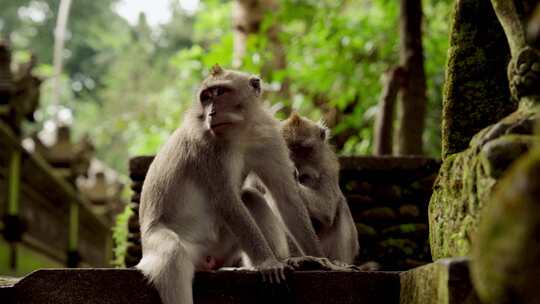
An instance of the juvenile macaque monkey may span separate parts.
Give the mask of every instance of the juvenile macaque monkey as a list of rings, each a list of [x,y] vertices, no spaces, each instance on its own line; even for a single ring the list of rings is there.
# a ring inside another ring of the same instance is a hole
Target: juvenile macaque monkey
[[[282,123],[282,133],[287,143],[291,157],[298,172],[298,179],[300,183],[301,194],[304,196],[311,219],[322,245],[324,256],[330,259],[352,264],[359,251],[359,245],[356,227],[346,200],[339,187],[339,163],[336,155],[328,142],[329,130],[322,123],[317,124],[294,113]]]
[[[304,253],[313,256],[323,256],[320,244],[310,223],[309,216],[293,175],[294,166],[289,157],[286,144],[280,132],[279,123],[261,106],[261,80],[253,75],[227,70],[214,66],[209,77],[204,80],[197,99],[186,113],[182,124],[171,136],[156,156],[149,169],[142,189],[140,211],[140,220],[143,255],[142,259],[137,266],[155,286],[165,304],[192,304],[192,279],[196,269],[231,263],[228,259],[235,259],[235,245],[246,253],[256,269],[261,271],[265,280],[278,283],[285,279],[284,271],[288,266],[280,260],[265,237],[265,228],[261,227],[242,199],[242,184],[247,174],[252,171],[260,178],[275,200],[284,222]]]

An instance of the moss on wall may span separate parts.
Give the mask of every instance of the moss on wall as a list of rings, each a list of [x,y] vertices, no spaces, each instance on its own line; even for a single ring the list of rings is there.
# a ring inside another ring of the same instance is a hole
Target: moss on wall
[[[509,91],[506,69],[510,58],[508,44],[502,28],[497,19],[489,0],[464,0],[456,1],[451,34],[443,107],[443,158],[451,154],[462,151],[467,148],[469,142],[474,135],[483,128],[495,122],[514,111],[517,106],[516,102],[511,101]]]
[[[475,230],[479,215],[476,211],[482,208],[485,197],[495,183],[494,179],[489,178],[481,165],[476,151],[468,150],[464,152],[449,156],[444,162],[434,188],[434,192],[430,202],[429,210],[430,242],[433,259],[448,257],[469,255],[472,234]],[[476,187],[479,182],[484,187]]]
[[[479,295],[485,303],[540,303],[537,290],[540,277],[540,246],[537,239],[540,234],[540,147],[519,160],[502,180],[482,213],[482,218],[478,230],[477,239],[473,247],[472,277]]]
[[[522,126],[525,121],[534,121],[538,120],[535,116],[537,112],[533,109],[523,107],[500,121],[480,131],[471,141],[469,148],[462,152],[449,155],[444,161],[434,186],[434,191],[430,201],[429,210],[430,243],[433,259],[470,255],[471,245],[485,204],[490,200],[492,192],[497,183],[497,178],[505,172],[507,167],[501,168],[498,162],[490,162],[485,154],[490,151],[485,149],[492,142],[504,143],[507,151],[515,151],[515,155],[505,154],[514,158],[499,162],[506,165],[526,153],[528,149],[520,149],[523,145],[523,139],[531,136],[514,134],[523,130],[517,127]],[[530,134],[533,132],[532,128],[524,131]],[[493,172],[498,172],[494,176]]]

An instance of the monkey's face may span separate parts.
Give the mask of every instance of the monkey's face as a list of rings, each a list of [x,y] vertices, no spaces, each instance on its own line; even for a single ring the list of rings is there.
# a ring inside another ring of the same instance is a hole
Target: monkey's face
[[[261,94],[261,81],[258,77],[251,75],[234,71],[223,70],[219,67],[217,72],[213,71],[211,76],[205,80],[199,94],[199,101],[202,108],[202,118],[206,130],[216,137],[228,137],[243,131],[249,125],[249,121],[255,108],[259,106],[259,97]]]
[[[295,112],[290,117],[283,122],[281,131],[284,138],[291,153],[291,157],[293,161],[298,160],[304,160],[313,157],[315,152],[320,149],[320,146],[325,144],[328,136],[328,130],[324,125],[316,123],[308,119],[300,117]]]

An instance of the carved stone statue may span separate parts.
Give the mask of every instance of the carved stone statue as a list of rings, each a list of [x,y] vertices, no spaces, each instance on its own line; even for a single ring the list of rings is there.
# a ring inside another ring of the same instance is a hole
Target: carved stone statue
[[[112,172],[112,169],[105,168],[103,164],[94,159],[89,169],[88,178],[82,178],[77,181],[77,186],[83,195],[85,195],[92,204],[92,208],[95,213],[106,216],[112,223],[115,216],[123,210],[124,205],[125,205],[121,195],[123,188],[123,184],[118,181],[118,176]]]
[[[533,10],[532,1],[494,0],[490,2],[486,0],[476,1],[464,0],[458,2],[457,7],[463,10],[456,12],[456,24],[467,20],[471,23],[452,33],[452,39],[461,39],[451,50],[445,96],[443,131],[443,141],[447,142],[442,167],[435,185],[429,208],[430,232],[430,242],[433,258],[438,258],[469,255],[483,210],[490,200],[494,187],[514,161],[529,151],[535,140],[533,133],[535,124],[539,121],[537,105],[540,99],[540,52],[526,42],[526,31],[525,22]],[[466,137],[454,131],[461,126],[467,128],[470,120],[487,118],[487,122],[497,111],[507,113],[507,106],[516,104],[514,111],[493,123],[485,124],[484,128],[468,139],[468,146],[463,146],[461,141]],[[484,60],[491,57],[501,59],[493,62],[494,73],[490,74],[478,74],[478,86],[471,87],[471,78],[457,86],[453,79],[471,73],[476,76],[476,69],[482,69],[475,60]],[[488,43],[501,36],[493,30],[502,25],[507,46],[485,50],[483,44],[472,45],[482,38]],[[497,17],[493,16],[492,21],[497,22],[491,29],[484,32],[485,36],[467,32],[484,26],[482,18],[489,15],[490,10],[495,12]],[[465,48],[467,56],[463,56],[460,61],[453,61],[452,52],[457,52],[453,49]],[[500,86],[501,80],[493,76],[506,70],[508,80],[506,88]],[[458,112],[454,110],[463,104],[463,98],[470,98],[466,104],[471,109]],[[479,92],[489,92],[499,90],[498,96],[506,96],[504,100]],[[506,68],[505,53],[507,49],[511,56]],[[463,91],[468,85],[471,89],[465,94],[455,94]]]
[[[76,143],[71,140],[71,131],[69,126],[61,125],[57,127],[56,134],[56,138],[53,144],[48,146],[42,143],[37,136],[34,136],[34,141],[36,141],[36,151],[42,155],[57,171],[58,173],[72,182],[79,176],[86,176],[90,163],[95,151],[94,147],[88,136],[84,136],[80,142]]]
[[[535,136],[527,135],[527,147],[531,149],[510,166],[510,170],[504,173],[496,188],[480,214],[480,220],[473,244],[471,270],[474,285],[481,300],[485,303],[507,304],[516,303],[540,303],[540,295],[538,291],[538,282],[540,278],[540,246],[538,239],[540,232],[540,129]],[[507,35],[512,54],[512,59],[509,65],[508,71],[512,96],[520,101],[520,107],[514,114],[498,127],[502,131],[492,132],[493,136],[485,138],[491,142],[506,140],[511,151],[524,150],[523,135],[511,137],[504,134],[524,133],[531,134],[535,123],[540,128],[540,52],[536,43],[540,33],[536,30],[540,24],[532,3],[538,4],[537,13],[540,9],[540,1],[521,1],[491,0]],[[525,20],[530,20],[527,28]]]
[[[4,120],[13,128],[16,133],[20,133],[20,124],[24,118],[34,122],[33,114],[39,105],[39,95],[41,79],[32,74],[32,70],[36,62],[35,56],[32,56],[29,62],[20,66],[18,72],[14,75],[11,70],[11,53],[6,43],[0,42],[0,117]]]
[[[8,113],[7,111],[10,100],[14,93],[15,87],[14,89],[13,77],[11,71],[11,54],[9,48],[5,42],[0,42],[0,115],[4,115]]]

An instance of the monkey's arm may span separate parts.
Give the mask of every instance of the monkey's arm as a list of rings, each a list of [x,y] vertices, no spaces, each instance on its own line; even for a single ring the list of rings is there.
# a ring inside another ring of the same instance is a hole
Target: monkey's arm
[[[242,193],[242,199],[252,214],[267,214],[262,217],[263,222],[267,222],[269,218],[272,218],[270,225],[266,225],[266,227],[275,227],[275,224],[279,223],[279,227],[268,229],[266,234],[263,227],[262,229],[272,249],[278,258],[285,256],[305,256],[305,254],[298,243],[283,222],[281,216],[277,210],[273,209],[274,204],[266,199],[273,201],[270,197],[263,197],[268,191],[260,179],[256,174],[249,174],[244,183],[244,187]],[[285,234],[288,251],[286,255],[276,253],[280,247],[284,245],[280,240],[284,233]],[[260,227],[261,227],[261,220],[254,216]],[[259,212],[264,210],[269,212]],[[245,197],[246,193],[250,196]]]
[[[285,269],[290,267],[277,259],[263,233],[254,220],[249,211],[242,201],[239,193],[234,192],[234,187],[225,187],[216,192],[212,192],[220,195],[215,197],[214,203],[218,206],[218,211],[222,216],[225,223],[230,230],[236,237],[242,250],[244,250],[255,266],[263,275],[263,280],[278,283],[285,280]]]
[[[273,211],[263,195],[259,192],[260,190],[250,187],[244,187],[242,190],[242,200],[249,210],[272,250],[274,254],[279,260],[283,260],[291,255],[290,251],[293,251],[295,256],[302,255],[301,250],[297,244],[291,241],[290,234],[280,219]]]
[[[241,247],[255,264],[260,264],[267,260],[276,259],[274,254],[262,232],[254,220],[246,206],[243,204],[239,195],[232,193],[223,193],[228,191],[224,191],[221,189],[219,197],[216,197],[216,204],[219,208],[219,212],[222,216],[225,223],[236,237],[239,242]]]
[[[295,170],[288,156],[288,152],[283,144],[283,149],[275,146],[272,148],[259,149],[254,153],[250,159],[251,167],[255,173],[259,176],[273,197],[287,227],[296,241],[307,255],[316,256],[323,256],[320,242],[316,235],[311,223],[306,205],[299,193],[297,181],[294,178],[293,172]]]
[[[304,199],[308,210],[311,217],[317,219],[321,224],[323,228],[329,228],[333,226],[336,217],[338,205],[342,196],[342,195],[337,185],[336,185],[324,177],[322,177],[315,183],[300,183],[299,187],[301,195]],[[313,184],[314,187],[310,186]]]

